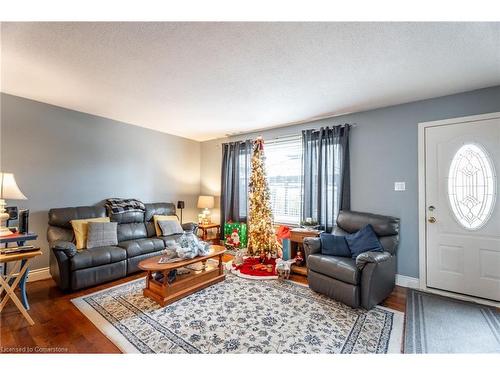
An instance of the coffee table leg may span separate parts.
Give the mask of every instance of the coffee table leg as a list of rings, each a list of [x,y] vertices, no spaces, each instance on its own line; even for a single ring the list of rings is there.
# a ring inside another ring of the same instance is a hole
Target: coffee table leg
[[[223,260],[223,256],[221,253],[219,256],[219,275],[223,275],[224,273],[223,267],[223,263],[222,258]]]

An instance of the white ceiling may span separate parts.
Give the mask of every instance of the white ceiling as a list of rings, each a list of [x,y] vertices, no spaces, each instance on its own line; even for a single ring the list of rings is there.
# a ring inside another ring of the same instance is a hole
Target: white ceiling
[[[201,141],[234,133],[278,126],[319,116],[359,111],[470,90],[500,84],[500,23],[2,23],[1,91],[8,93]]]

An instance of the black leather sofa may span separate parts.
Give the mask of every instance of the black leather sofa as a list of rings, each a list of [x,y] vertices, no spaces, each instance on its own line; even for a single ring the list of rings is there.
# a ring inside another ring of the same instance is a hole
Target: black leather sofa
[[[105,206],[88,206],[61,208],[50,209],[47,236],[50,248],[50,273],[60,288],[65,291],[74,291],[121,278],[139,271],[138,264],[143,259],[160,254],[165,247],[165,241],[177,238],[181,235],[175,235],[157,238],[152,215],[175,215],[175,205],[171,203],[151,203],[146,205],[146,212],[130,212],[119,214],[111,214],[110,220],[118,223],[117,228],[118,245],[101,247],[78,251],[73,241],[74,237],[73,231],[70,221],[76,219],[107,217]],[[193,223],[182,224],[183,230],[197,231],[197,225]]]
[[[369,309],[384,300],[394,290],[396,271],[396,253],[399,242],[399,232],[400,222],[398,218],[361,212],[347,211],[341,211],[338,216],[337,221],[332,233],[338,235],[344,235],[358,231],[367,224],[371,224],[381,243],[384,248],[384,252],[368,252],[360,254],[356,259],[321,254],[321,243],[319,238],[304,238],[304,248],[308,270],[308,279],[309,287],[313,290],[331,297],[352,307],[361,307]]]

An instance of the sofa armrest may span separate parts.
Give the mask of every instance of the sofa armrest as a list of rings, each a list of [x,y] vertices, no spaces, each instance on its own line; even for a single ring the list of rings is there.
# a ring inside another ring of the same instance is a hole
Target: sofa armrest
[[[380,263],[385,262],[390,259],[391,255],[389,252],[375,252],[370,251],[359,254],[356,258],[356,264],[357,268],[361,270],[369,263]]]
[[[52,243],[51,242],[51,247],[54,252],[64,252],[65,255],[69,258],[73,257],[77,253],[77,249],[75,244],[71,242],[59,240]]]
[[[181,225],[183,230],[192,232],[196,234],[196,231],[198,227],[198,224],[191,222],[187,223],[185,223]]]
[[[316,253],[320,253],[321,251],[321,243],[320,238],[316,237],[307,237],[303,239],[303,244],[305,255],[305,259],[307,263],[307,260],[308,256]]]

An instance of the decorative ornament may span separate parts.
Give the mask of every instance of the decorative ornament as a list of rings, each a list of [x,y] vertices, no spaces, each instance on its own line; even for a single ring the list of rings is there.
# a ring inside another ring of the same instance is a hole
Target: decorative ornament
[[[303,266],[304,262],[304,257],[303,259],[302,251],[297,251],[297,254],[294,260],[298,267],[299,266]]]

